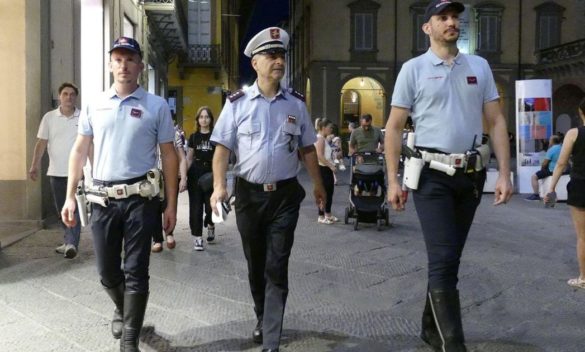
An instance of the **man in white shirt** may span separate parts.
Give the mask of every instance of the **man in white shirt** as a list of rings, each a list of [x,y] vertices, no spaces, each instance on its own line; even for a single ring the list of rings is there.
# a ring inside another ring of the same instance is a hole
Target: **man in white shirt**
[[[57,213],[59,214],[65,200],[68,170],[68,160],[70,152],[77,135],[78,120],[80,111],[75,105],[79,90],[73,83],[65,82],[58,89],[60,106],[56,109],[48,112],[42,117],[37,136],[37,140],[29,173],[30,178],[35,182],[38,177],[41,166],[41,161],[46,149],[48,149],[49,163],[47,174],[50,178],[50,182]],[[69,259],[74,258],[77,254],[80,237],[80,222],[78,221],[77,226],[69,228],[63,225],[64,231],[64,243],[56,248],[56,252],[62,254]]]

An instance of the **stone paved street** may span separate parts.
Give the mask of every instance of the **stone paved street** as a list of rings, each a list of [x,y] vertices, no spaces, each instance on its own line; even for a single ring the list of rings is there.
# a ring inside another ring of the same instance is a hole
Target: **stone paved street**
[[[374,225],[360,225],[358,232],[342,222],[334,225],[317,224],[315,208],[306,176],[301,176],[309,195],[303,204],[290,263],[290,292],[285,318],[282,351],[325,352],[430,351],[418,337],[426,283],[425,250],[412,202],[402,214],[391,213],[392,227],[379,232]],[[492,207],[493,195],[486,194],[471,231],[463,259],[460,281],[464,327],[470,351],[516,352],[557,351],[585,352],[585,291],[568,287],[566,280],[577,275],[574,232],[566,204],[547,210],[538,202],[525,202],[519,194],[506,206]],[[260,351],[250,338],[255,321],[247,280],[246,266],[233,216],[224,224],[217,225],[217,243],[208,245],[205,252],[194,252],[188,229],[187,194],[181,194],[176,249],[151,255],[151,290],[141,342],[142,351]],[[84,230],[79,257],[68,261],[53,252],[63,236],[56,226],[36,233],[0,251],[0,351],[15,352],[58,351],[118,351],[118,343],[111,337],[109,327],[113,306],[101,288],[97,277],[90,233]],[[336,187],[334,214],[341,218],[348,203],[348,185],[340,185]]]

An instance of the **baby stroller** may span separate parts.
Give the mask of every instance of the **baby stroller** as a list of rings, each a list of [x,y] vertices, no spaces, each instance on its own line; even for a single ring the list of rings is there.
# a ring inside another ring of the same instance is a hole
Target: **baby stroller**
[[[367,223],[377,223],[377,230],[382,230],[382,226],[390,226],[389,213],[386,203],[386,191],[384,154],[373,152],[360,152],[351,156],[349,197],[350,205],[345,210],[345,216],[344,223],[348,224],[350,218],[356,218],[353,224],[356,231],[360,222]]]

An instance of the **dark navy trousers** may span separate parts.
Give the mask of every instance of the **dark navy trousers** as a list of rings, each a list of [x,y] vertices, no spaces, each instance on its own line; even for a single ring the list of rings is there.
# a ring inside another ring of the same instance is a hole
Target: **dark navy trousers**
[[[263,319],[263,348],[275,349],[279,347],[282,328],[283,317],[288,293],[288,262],[294,240],[294,233],[299,215],[300,204],[305,196],[305,191],[296,179],[273,192],[265,192],[254,188],[238,179],[235,190],[236,198],[235,202],[236,222],[241,236],[244,252],[248,266],[248,277],[258,319]]]
[[[157,196],[150,199],[134,195],[124,199],[110,199],[110,204],[106,208],[92,202],[91,226],[98,272],[103,285],[107,287],[115,287],[125,280],[126,292],[148,293],[149,289],[149,269],[150,249],[154,227],[160,225],[160,213],[161,201]],[[124,250],[124,262],[123,269],[121,254]]]
[[[469,174],[464,173],[462,169],[458,169],[454,176],[450,176],[442,172],[425,167],[421,174],[418,189],[413,192],[414,203],[421,225],[426,246],[428,259],[428,281],[429,289],[455,289],[458,281],[458,273],[462,252],[477,208],[480,203],[486,176],[485,170]]]

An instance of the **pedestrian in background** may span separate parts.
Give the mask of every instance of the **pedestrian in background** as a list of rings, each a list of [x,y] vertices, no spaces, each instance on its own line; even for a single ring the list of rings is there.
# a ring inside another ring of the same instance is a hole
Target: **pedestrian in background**
[[[332,215],[331,211],[335,182],[335,178],[336,166],[334,162],[332,149],[327,137],[333,134],[333,123],[329,120],[325,118],[319,118],[317,138],[316,142],[314,143],[317,155],[320,173],[326,194],[326,198],[325,207],[318,207],[318,223],[323,224],[332,224],[338,221],[336,217]]]
[[[387,175],[389,184],[388,201],[395,210],[403,210],[406,198],[397,175],[404,126],[410,113],[416,129],[415,144],[425,163],[417,187],[413,192],[414,203],[421,225],[427,251],[428,265],[428,281],[425,307],[423,312],[421,338],[438,352],[467,352],[464,342],[459,295],[457,288],[460,260],[475,213],[480,201],[486,174],[485,167],[489,157],[482,139],[482,117],[484,115],[498,162],[499,174],[495,189],[495,205],[506,203],[512,194],[509,163],[509,145],[505,119],[500,110],[499,97],[491,70],[486,60],[478,56],[463,54],[457,48],[459,33],[459,16],[466,8],[461,2],[434,0],[426,7],[422,29],[429,37],[431,46],[426,53],[406,62],[398,75],[391,103],[392,107],[386,127],[385,143],[386,147]],[[430,162],[443,164],[449,173],[430,168]]]
[[[559,160],[561,152],[561,138],[558,134],[553,134],[549,139],[549,147],[546,153],[545,158],[542,163],[541,169],[531,176],[531,183],[533,190],[533,194],[529,195],[525,200],[534,201],[540,200],[539,191],[539,180],[544,179],[552,175],[558,160]]]
[[[366,114],[360,117],[360,127],[354,129],[350,136],[349,150],[349,154],[352,155],[356,152],[375,152],[382,153],[384,149],[384,135],[380,129],[372,125],[372,117],[370,114]]]
[[[197,130],[188,138],[188,146],[187,161],[189,173],[188,172],[189,212],[189,220],[191,235],[193,236],[194,250],[199,251],[204,251],[204,244],[202,235],[203,227],[207,227],[207,243],[215,241],[215,226],[211,218],[212,211],[210,204],[210,198],[213,190],[212,175],[212,161],[215,147],[210,141],[211,134],[213,129],[214,119],[210,107],[203,106],[198,109],[195,118]]]
[[[234,171],[236,176],[235,203],[236,223],[241,236],[244,252],[248,265],[248,275],[257,321],[252,337],[254,342],[263,344],[263,352],[274,352],[279,350],[283,318],[288,291],[288,263],[294,239],[294,232],[298,220],[300,205],[306,194],[296,177],[299,167],[299,154],[313,182],[315,199],[318,205],[323,206],[325,194],[321,180],[314,144],[316,140],[314,128],[305,105],[304,97],[296,91],[282,87],[280,83],[284,77],[285,67],[285,57],[289,36],[283,29],[272,27],[261,31],[249,41],[244,52],[246,56],[251,57],[251,64],[257,74],[257,80],[252,86],[244,90],[240,90],[229,96],[214,129],[211,140],[216,146],[213,162],[214,191],[211,198],[211,207],[216,211],[218,202],[227,201],[226,172],[231,151],[237,156]]]
[[[175,125],[175,134],[174,145],[179,163],[178,182],[177,180],[178,190],[177,188],[175,203],[178,203],[178,194],[185,191],[187,188],[187,164],[184,146],[185,141],[179,125]],[[163,224],[164,212],[168,202],[165,198],[161,203],[161,207],[160,226],[157,227],[153,235],[153,244],[151,250],[154,253],[160,253],[163,249],[162,242],[166,239],[167,249],[175,249],[176,243],[173,230],[169,233],[165,233]],[[160,169],[162,165],[160,163],[163,161],[159,159],[159,167]]]
[[[566,169],[570,158],[572,159],[572,166],[570,176],[570,180],[567,186],[567,203],[569,206],[577,237],[577,257],[579,269],[579,276],[568,281],[569,285],[585,289],[585,126],[571,129],[566,133],[559,159],[553,172],[549,190],[545,198],[545,204],[553,201],[551,198],[556,189],[559,179]],[[585,124],[585,98],[579,104],[578,112],[584,126]]]
[[[42,119],[38,130],[37,139],[29,172],[31,180],[36,181],[40,170],[42,157],[48,148],[49,166],[47,172],[49,178],[55,206],[59,215],[65,201],[68,178],[68,159],[77,135],[77,128],[80,112],[75,103],[79,93],[78,87],[72,83],[65,82],[58,88],[59,100],[59,107],[45,114]],[[73,259],[77,254],[80,238],[81,227],[77,211],[75,215],[77,222],[76,226],[70,228],[62,224],[64,229],[64,243],[55,249],[57,253],[62,254],[65,258]]]
[[[169,106],[164,99],[149,93],[137,84],[137,80],[144,67],[140,45],[133,38],[121,37],[116,39],[110,51],[109,67],[114,79],[112,87],[92,101],[81,113],[77,138],[70,155],[67,191],[67,197],[60,216],[68,227],[76,227],[77,221],[73,214],[76,210],[75,192],[78,182],[82,175],[82,167],[86,162],[92,142],[94,146],[93,165],[93,181],[99,192],[105,192],[107,199],[102,204],[92,203],[91,225],[98,272],[102,286],[115,304],[111,328],[113,337],[120,340],[121,351],[138,351],[139,339],[149,295],[149,264],[153,228],[159,227],[160,205],[158,183],[157,146],[160,150],[165,183],[164,187],[165,197],[168,201],[164,214],[164,232],[171,233],[176,223],[177,157],[174,145],[174,131]],[[123,266],[121,252],[124,258]]]

